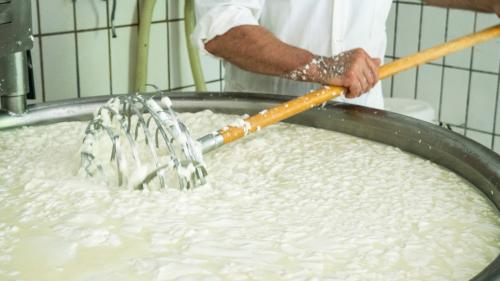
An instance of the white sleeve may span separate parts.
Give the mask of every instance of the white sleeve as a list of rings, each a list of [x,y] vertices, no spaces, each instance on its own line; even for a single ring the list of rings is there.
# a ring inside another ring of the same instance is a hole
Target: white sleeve
[[[232,28],[241,25],[258,25],[258,23],[265,0],[196,0],[195,2],[197,19],[197,24],[191,36],[191,41],[201,50],[206,53],[208,53],[205,48],[205,42],[209,41],[218,35],[222,35]]]

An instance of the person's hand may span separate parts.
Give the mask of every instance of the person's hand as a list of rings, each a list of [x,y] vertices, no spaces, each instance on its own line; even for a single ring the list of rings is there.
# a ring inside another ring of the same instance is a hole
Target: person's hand
[[[315,56],[310,63],[300,68],[285,75],[286,78],[297,80],[317,82],[326,85],[331,85],[346,87],[349,91],[345,94],[347,98],[355,98],[367,92],[376,85],[379,80],[378,73],[378,68],[381,62],[380,59],[371,58],[363,49],[354,49],[339,54],[333,57],[327,57]]]
[[[358,97],[362,94],[367,92],[376,85],[379,80],[378,72],[378,68],[380,65],[380,59],[373,59],[362,49],[354,49],[340,54],[332,58],[328,58],[325,63],[326,63],[327,75],[324,76],[321,83],[329,85],[343,86],[349,90],[346,94],[346,98],[353,98]]]

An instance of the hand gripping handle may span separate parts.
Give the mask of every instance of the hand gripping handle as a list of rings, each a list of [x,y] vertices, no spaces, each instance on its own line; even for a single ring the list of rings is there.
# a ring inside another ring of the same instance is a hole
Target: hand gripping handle
[[[324,86],[307,94],[271,108],[258,114],[245,118],[245,127],[230,127],[219,130],[219,134],[223,137],[225,144],[234,141],[243,137],[247,134],[276,123],[300,113],[322,104],[343,94],[347,89],[335,86]],[[468,35],[409,56],[405,57],[384,65],[379,68],[379,74],[381,80],[411,68],[439,58],[489,40],[500,37],[500,24],[496,26]]]

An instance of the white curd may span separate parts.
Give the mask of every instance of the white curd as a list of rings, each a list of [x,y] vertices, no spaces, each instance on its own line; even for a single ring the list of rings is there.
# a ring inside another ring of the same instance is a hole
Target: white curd
[[[495,209],[468,183],[448,170],[392,147],[333,132],[287,124],[278,124],[205,155],[209,184],[193,190],[136,191],[105,185],[78,173],[80,166],[80,148],[86,123],[72,122],[0,132],[0,280],[73,280],[77,281],[118,280],[454,280],[469,280],[500,253],[500,217]],[[195,136],[200,136],[223,126],[235,118],[204,111],[194,114],[180,114]]]

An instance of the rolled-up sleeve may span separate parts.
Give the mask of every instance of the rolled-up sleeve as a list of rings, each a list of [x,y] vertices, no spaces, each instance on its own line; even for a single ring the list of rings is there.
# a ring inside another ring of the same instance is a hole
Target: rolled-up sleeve
[[[222,35],[232,28],[241,25],[258,25],[261,13],[265,0],[195,0],[196,6],[197,25],[191,37],[192,42],[201,50],[206,53],[208,53],[205,48],[205,42],[209,41],[218,35]]]

